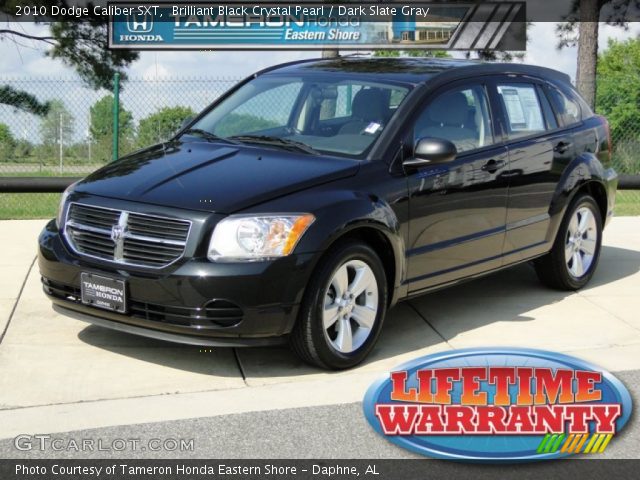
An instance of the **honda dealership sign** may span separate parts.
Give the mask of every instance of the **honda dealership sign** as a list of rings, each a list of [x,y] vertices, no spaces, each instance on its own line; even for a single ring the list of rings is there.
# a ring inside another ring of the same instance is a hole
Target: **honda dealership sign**
[[[287,49],[318,49],[326,47],[424,49],[488,49],[521,50],[525,48],[525,3],[515,2],[508,3],[490,2],[481,4],[437,3],[332,5],[328,4],[211,4],[136,6],[125,4],[112,5],[113,13],[110,34],[110,49]]]

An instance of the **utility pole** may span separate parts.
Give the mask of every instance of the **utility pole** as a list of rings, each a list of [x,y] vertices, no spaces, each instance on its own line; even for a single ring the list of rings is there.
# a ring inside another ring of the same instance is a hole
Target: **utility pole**
[[[59,114],[59,173],[62,174],[63,172],[63,137],[62,139],[63,131],[62,123],[63,121],[63,115],[61,111]]]
[[[113,104],[113,140],[112,157],[113,161],[117,160],[119,156],[119,103],[120,101],[119,96],[120,78],[120,74],[116,72],[113,79],[113,95],[114,99]]]
[[[337,58],[340,56],[339,53],[339,49],[337,48],[324,48],[321,54],[322,58]],[[324,4],[325,3],[339,3],[334,0],[325,0]]]
[[[339,55],[339,50],[337,49],[323,49],[322,52],[322,58],[337,58],[341,55]]]
[[[88,154],[89,164],[93,163],[92,162],[92,140],[91,135],[89,130],[87,130],[86,135],[88,146]]]

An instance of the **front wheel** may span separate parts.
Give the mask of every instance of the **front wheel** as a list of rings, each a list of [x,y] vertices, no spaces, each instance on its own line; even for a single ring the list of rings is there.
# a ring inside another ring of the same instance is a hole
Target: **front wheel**
[[[340,245],[331,250],[321,262],[308,286],[297,323],[291,336],[290,342],[293,350],[304,361],[327,369],[343,369],[350,368],[362,362],[373,347],[377,339],[384,319],[387,302],[387,286],[385,273],[378,255],[369,246],[353,242]]]
[[[564,290],[577,290],[586,285],[593,275],[598,262],[601,248],[602,232],[602,220],[600,210],[594,199],[588,195],[581,195],[573,201],[562,223],[551,252],[537,260],[534,263],[538,276],[542,282],[553,288]]]

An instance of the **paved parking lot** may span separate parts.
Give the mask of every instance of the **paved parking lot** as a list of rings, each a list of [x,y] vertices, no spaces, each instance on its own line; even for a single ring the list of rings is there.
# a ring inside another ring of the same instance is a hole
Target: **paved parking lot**
[[[379,344],[367,364],[348,372],[326,373],[301,364],[286,348],[226,349],[203,351],[196,347],[180,346],[105,330],[56,314],[42,292],[35,260],[35,242],[44,221],[0,221],[0,361],[0,438],[9,438],[20,433],[62,432],[100,427],[322,405],[337,405],[360,401],[371,380],[403,361],[440,350],[477,346],[505,345],[543,348],[570,353],[616,372],[640,369],[640,217],[619,217],[607,228],[600,266],[589,288],[573,294],[551,291],[539,285],[532,269],[526,265],[408,302],[394,308],[388,318]]]

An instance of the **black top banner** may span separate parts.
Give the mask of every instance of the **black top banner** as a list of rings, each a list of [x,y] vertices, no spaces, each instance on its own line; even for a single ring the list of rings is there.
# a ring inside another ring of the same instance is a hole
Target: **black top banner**
[[[366,22],[384,21],[390,15],[416,16],[426,19],[425,5],[438,12],[448,9],[477,7],[489,3],[504,9],[513,4],[522,4],[527,16],[516,21],[537,22],[593,21],[620,23],[640,21],[640,8],[635,0],[613,0],[601,2],[581,2],[574,0],[536,0],[487,2],[479,1],[445,1],[419,2],[407,0],[376,2],[366,6],[360,1],[331,1],[321,2],[316,0],[292,2],[224,2],[194,1],[182,2],[158,1],[118,2],[103,0],[12,0],[2,2],[0,9],[0,20],[26,22],[74,20],[79,21],[123,15],[150,13],[160,8],[168,8],[182,14],[199,14],[208,9],[207,14],[254,15],[271,16],[290,15],[327,16],[331,8],[333,15],[354,15]],[[590,11],[580,11],[580,3],[594,5]],[[171,22],[171,18],[155,20]]]

